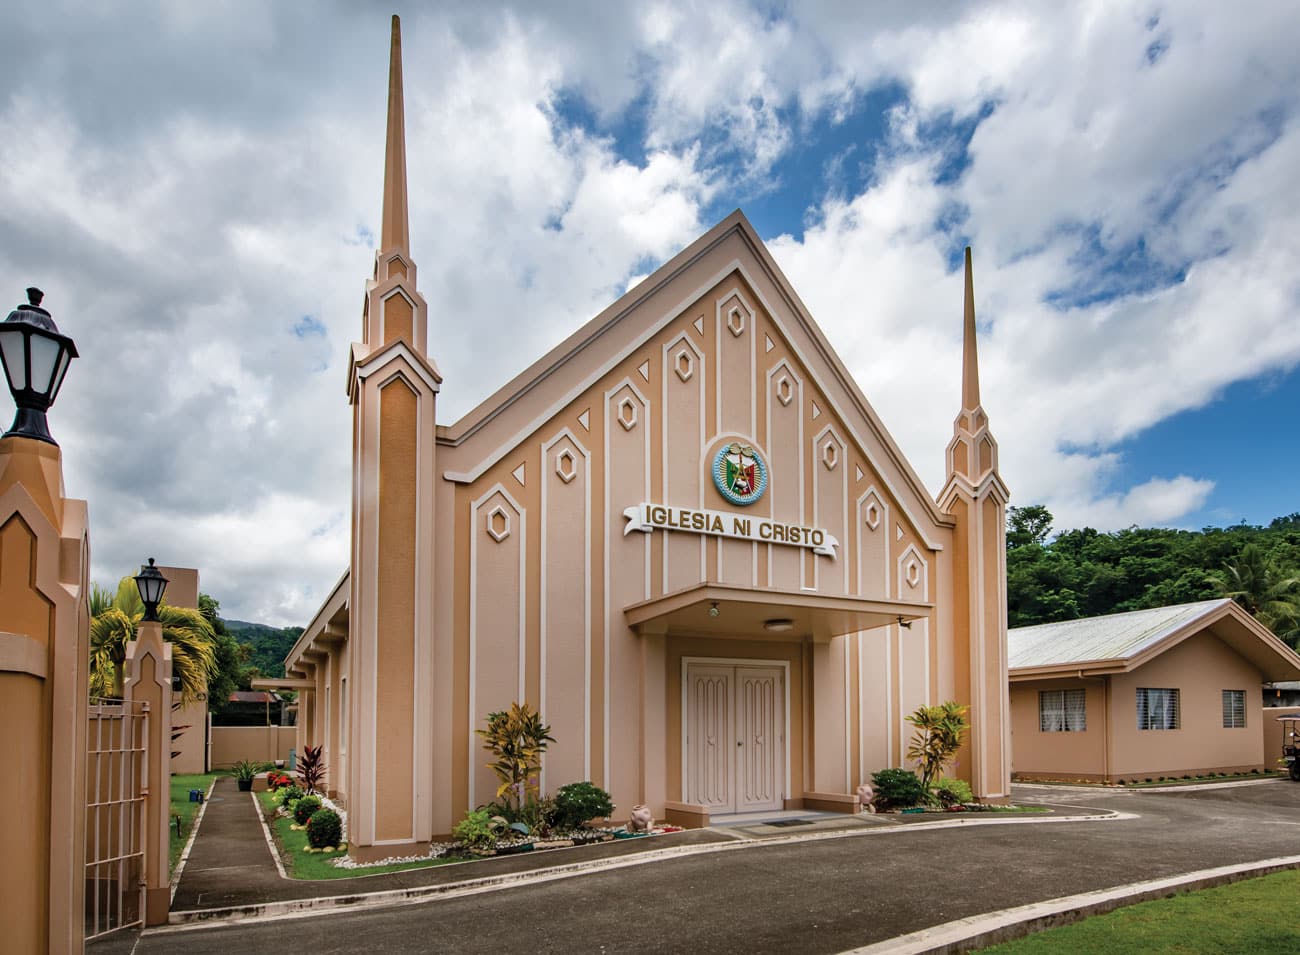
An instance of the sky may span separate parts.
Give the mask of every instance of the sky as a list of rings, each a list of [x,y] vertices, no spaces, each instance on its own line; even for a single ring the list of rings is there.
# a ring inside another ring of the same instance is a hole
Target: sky
[[[430,312],[430,351],[444,376],[438,419],[448,425],[738,206],[744,210],[928,488],[939,491],[960,390],[961,248],[973,246],[982,394],[1014,505],[1046,504],[1060,528],[1256,524],[1300,510],[1300,187],[1300,6],[1286,2],[910,2],[509,3],[177,2],[113,4],[8,0],[0,23],[0,307],[14,308],[32,284],[80,351],[49,419],[63,452],[67,494],[90,501],[92,579],[109,585],[153,555],[162,564],[194,566],[228,618],[304,626],[347,566],[351,412],[345,394],[348,344],[358,338],[381,209],[389,14],[402,14],[412,253]]]

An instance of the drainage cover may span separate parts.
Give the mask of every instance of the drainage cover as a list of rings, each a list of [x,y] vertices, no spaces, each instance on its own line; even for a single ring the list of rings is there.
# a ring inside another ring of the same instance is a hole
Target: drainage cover
[[[812,821],[795,819],[793,820],[775,820],[763,824],[774,827],[787,827],[808,825],[812,825]]]

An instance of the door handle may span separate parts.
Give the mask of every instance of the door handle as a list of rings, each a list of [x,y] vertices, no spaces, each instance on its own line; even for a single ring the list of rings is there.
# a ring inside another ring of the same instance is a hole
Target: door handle
[[[739,741],[738,739],[737,744],[738,748],[739,747],[743,746],[743,741]]]

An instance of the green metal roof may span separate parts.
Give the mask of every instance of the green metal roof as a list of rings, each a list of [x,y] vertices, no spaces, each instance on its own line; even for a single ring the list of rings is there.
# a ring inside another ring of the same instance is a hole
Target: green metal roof
[[[1012,629],[1008,631],[1008,666],[1012,671],[1019,668],[1079,665],[1106,660],[1125,660],[1136,656],[1201,617],[1210,615],[1232,601],[1228,598],[1212,600]]]

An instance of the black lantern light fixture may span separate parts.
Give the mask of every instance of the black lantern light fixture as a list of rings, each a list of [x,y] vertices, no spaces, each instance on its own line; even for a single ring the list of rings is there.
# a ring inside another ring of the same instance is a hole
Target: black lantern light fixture
[[[4,437],[17,436],[31,438],[57,445],[47,429],[46,412],[57,396],[71,359],[79,356],[73,340],[59,332],[49,312],[39,306],[44,295],[38,288],[27,288],[29,304],[19,305],[0,326],[0,359],[17,411],[13,424]]]
[[[156,566],[154,558],[148,558],[148,565],[142,565],[140,573],[134,578],[138,591],[145,608],[143,620],[155,622],[159,620],[157,613],[157,608],[163,597],[168,581]]]

